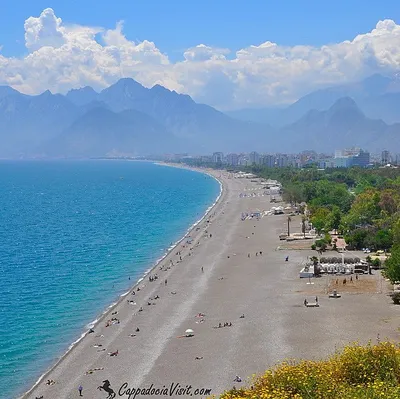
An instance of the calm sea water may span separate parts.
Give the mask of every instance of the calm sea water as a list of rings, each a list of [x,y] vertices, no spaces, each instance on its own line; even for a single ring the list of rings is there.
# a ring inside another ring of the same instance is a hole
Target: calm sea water
[[[220,185],[212,178],[199,173],[142,162],[104,161],[15,162],[1,161],[0,169],[0,398],[12,398],[26,390],[81,334],[87,325],[124,292],[158,259],[163,255],[172,242],[177,241],[217,198]]]

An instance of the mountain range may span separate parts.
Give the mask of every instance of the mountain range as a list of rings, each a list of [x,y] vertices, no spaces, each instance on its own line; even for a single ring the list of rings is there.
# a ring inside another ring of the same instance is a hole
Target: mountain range
[[[36,96],[25,95],[7,86],[0,87],[0,157],[14,158],[24,156],[59,157],[98,157],[110,155],[143,155],[184,152],[196,154],[206,154],[214,151],[237,152],[257,151],[262,152],[298,152],[308,148],[323,152],[332,152],[336,149],[352,146],[360,146],[373,151],[379,151],[385,148],[400,152],[400,118],[397,113],[400,90],[396,80],[379,75],[375,75],[361,82],[345,86],[339,86],[313,92],[288,107],[263,110],[250,110],[225,114],[207,105],[196,103],[190,96],[176,93],[158,85],[149,89],[132,79],[124,78],[99,93],[89,87],[69,91],[66,95],[54,94],[48,91]],[[244,115],[251,113],[252,119]]]
[[[344,97],[350,97],[355,100],[360,108],[368,118],[375,119],[381,119],[389,124],[400,123],[400,80],[395,76],[389,77],[375,74],[361,81],[344,85],[339,85],[315,91],[308,94],[289,106],[277,108],[245,109],[235,111],[227,112],[229,116],[242,120],[253,121],[260,123],[267,123],[276,127],[280,127],[295,122],[311,110],[325,111],[332,106],[335,102]]]

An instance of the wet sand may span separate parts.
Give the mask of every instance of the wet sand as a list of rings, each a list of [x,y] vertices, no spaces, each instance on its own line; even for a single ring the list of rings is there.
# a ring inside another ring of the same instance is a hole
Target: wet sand
[[[107,398],[107,393],[96,388],[108,379],[117,397],[128,397],[127,388],[170,387],[173,382],[184,388],[191,385],[191,391],[179,397],[205,397],[194,389],[209,388],[214,395],[234,386],[241,387],[252,374],[261,372],[286,358],[321,358],[353,340],[364,341],[388,338],[397,340],[399,336],[397,328],[400,319],[396,308],[386,294],[386,284],[382,283],[382,292],[363,294],[345,294],[339,299],[329,299],[324,292],[325,282],[321,279],[314,285],[307,285],[305,280],[297,278],[301,263],[313,251],[301,250],[279,250],[278,234],[285,230],[286,215],[267,216],[257,220],[241,220],[241,213],[259,209],[268,211],[271,207],[268,196],[239,198],[240,193],[261,193],[261,190],[248,191],[259,186],[246,179],[232,179],[227,172],[212,172],[222,181],[224,188],[222,197],[211,213],[192,234],[193,242],[183,247],[181,243],[150,275],[157,273],[159,278],[151,283],[145,278],[134,296],[130,293],[95,326],[95,332],[88,335],[61,360],[25,398],[78,398],[78,385],[83,385],[83,396],[89,398]],[[303,303],[305,296],[310,298],[318,294],[320,308],[304,308]],[[121,323],[105,327],[106,320],[117,317]],[[194,337],[184,337],[186,329],[194,329]],[[243,383],[232,382],[237,374],[242,377]],[[231,327],[213,328],[230,321]],[[56,381],[51,387],[44,384],[47,379]],[[108,353],[118,350],[118,356],[110,357]],[[301,230],[292,221],[292,231]],[[178,262],[177,251],[181,251],[182,262]],[[85,372],[99,368],[90,375]],[[168,269],[171,259],[175,264]],[[154,394],[145,397],[161,397]],[[199,312],[206,316],[198,318]],[[132,299],[136,304],[127,303]]]

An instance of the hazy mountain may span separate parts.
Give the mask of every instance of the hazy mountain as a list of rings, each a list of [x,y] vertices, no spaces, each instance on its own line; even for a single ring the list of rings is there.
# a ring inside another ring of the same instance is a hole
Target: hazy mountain
[[[163,126],[176,137],[182,139],[186,144],[186,151],[201,153],[213,151],[219,148],[228,151],[252,150],[255,141],[265,140],[265,134],[272,134],[273,130],[269,127],[235,120],[209,106],[202,104],[198,104],[189,96],[171,91],[157,84],[150,89],[144,87],[133,79],[124,78],[102,91],[97,98],[104,103],[114,112],[120,112],[125,110],[134,109],[150,116]]]
[[[74,104],[78,106],[80,106],[85,105],[98,100],[99,93],[98,93],[92,88],[88,86],[78,89],[73,89],[69,91],[66,95],[66,98]]]
[[[64,96],[47,91],[39,96],[27,96],[7,87],[0,88],[0,156],[17,156],[21,154],[31,154],[60,155],[64,146],[66,156],[96,156],[114,150],[129,152],[145,155],[145,151],[162,153],[175,151],[189,151],[193,153],[205,153],[217,150],[228,151],[249,151],[265,142],[265,135],[274,132],[266,126],[238,121],[206,105],[196,103],[187,95],[182,95],[158,85],[149,90],[132,79],[123,79],[99,93],[88,87],[71,91]],[[95,143],[98,138],[102,143]],[[132,111],[127,114],[122,111]]]
[[[396,109],[394,105],[399,97],[395,81],[376,76],[370,79],[346,88],[327,90],[307,96],[288,108],[278,111],[293,117],[317,102],[321,107],[333,102],[326,110],[315,109],[306,111],[301,117],[281,128],[277,129],[264,124],[237,120],[209,106],[197,103],[189,96],[176,93],[158,85],[149,90],[132,79],[123,79],[99,93],[88,87],[71,91],[64,96],[47,91],[38,96],[24,95],[6,86],[0,87],[0,156],[16,157],[22,154],[30,155],[39,154],[50,156],[102,156],[112,153],[146,155],[150,153],[187,152],[202,154],[215,151],[232,152],[252,151],[267,152],[272,151],[297,152],[307,148],[329,152],[335,149],[354,145],[376,150],[386,147],[392,150],[399,150],[399,124],[390,126],[383,121],[366,117],[355,101],[348,96],[332,101],[337,95],[350,90],[364,94],[371,111],[378,115],[382,112],[392,113]],[[374,106],[374,101],[377,97],[383,101],[380,107]],[[318,103],[317,96],[322,96],[325,100]]]
[[[66,130],[62,134],[51,141],[43,148],[46,152],[57,156],[78,157],[100,157],[114,152],[139,155],[147,154],[153,151],[160,153],[167,151],[171,151],[179,145],[171,133],[167,132],[165,128],[150,117],[135,110],[128,110],[116,113],[104,108],[94,108],[79,118]]]
[[[47,91],[37,96],[27,96],[11,89],[11,94],[0,98],[0,156],[16,156],[21,153],[25,153],[33,151],[37,145],[46,141],[58,135],[78,117],[80,110],[63,96],[58,94],[54,95]]]
[[[301,98],[294,103],[282,109],[270,108],[259,109],[252,112],[249,110],[241,110],[228,113],[228,114],[241,120],[260,121],[276,126],[282,126],[293,123],[311,110],[326,110],[334,104],[339,99],[345,97],[350,97],[354,99],[362,111],[370,118],[377,119],[381,119],[390,124],[396,122],[400,122],[400,81],[394,77],[390,78],[377,74],[375,74],[359,82],[343,85],[335,86],[315,91]]]
[[[233,111],[225,111],[224,113],[229,116],[236,119],[248,122],[253,122],[257,123],[266,124],[274,123],[277,116],[282,111],[284,107],[275,107],[271,108],[249,108],[241,109]]]
[[[387,147],[387,144],[391,141],[390,150],[400,150],[400,125],[396,125],[390,126],[381,120],[375,120],[367,118],[357,105],[354,100],[348,97],[344,97],[337,101],[326,111],[311,110],[296,122],[281,129],[281,135],[284,139],[289,151],[297,149],[311,148],[319,152],[327,152],[337,149],[356,146],[371,150],[381,150]]]
[[[24,96],[16,90],[8,86],[0,86],[0,99],[1,99],[7,96],[13,95],[17,95]]]

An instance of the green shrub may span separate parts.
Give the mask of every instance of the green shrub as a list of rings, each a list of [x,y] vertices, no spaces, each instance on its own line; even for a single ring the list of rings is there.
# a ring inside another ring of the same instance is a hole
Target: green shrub
[[[380,268],[381,264],[381,262],[379,258],[375,258],[372,262],[372,266],[377,267],[375,268]]]

